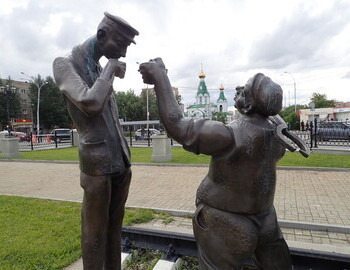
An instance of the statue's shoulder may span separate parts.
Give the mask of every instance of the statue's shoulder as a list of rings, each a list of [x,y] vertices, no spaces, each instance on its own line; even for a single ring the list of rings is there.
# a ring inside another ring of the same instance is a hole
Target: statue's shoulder
[[[53,62],[53,74],[55,79],[57,83],[59,83],[70,75],[74,70],[74,68],[70,59],[71,58],[63,57],[57,57]]]
[[[69,58],[65,57],[58,57],[54,59],[53,64],[53,70],[57,69],[66,68],[70,66],[71,66],[71,62]]]

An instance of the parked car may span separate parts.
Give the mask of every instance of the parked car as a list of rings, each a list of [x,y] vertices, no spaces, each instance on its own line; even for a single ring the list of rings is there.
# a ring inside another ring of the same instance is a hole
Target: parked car
[[[23,132],[13,132],[15,131],[11,132],[12,136],[17,137],[21,142],[24,141],[30,142],[30,136],[27,134]]]
[[[320,122],[317,127],[316,134],[317,132],[317,136],[320,141],[337,140],[345,140],[350,141],[350,126],[348,123],[342,122]]]
[[[146,140],[148,139],[147,135],[148,133],[147,129],[139,129],[137,130],[136,130],[134,134],[135,140],[144,140],[142,139]],[[150,137],[155,134],[160,134],[160,131],[156,129],[150,128],[149,131],[149,135]]]
[[[71,130],[69,129],[63,128],[59,128],[51,131],[51,140],[55,141],[57,138],[57,142],[60,142],[66,140],[71,140]]]

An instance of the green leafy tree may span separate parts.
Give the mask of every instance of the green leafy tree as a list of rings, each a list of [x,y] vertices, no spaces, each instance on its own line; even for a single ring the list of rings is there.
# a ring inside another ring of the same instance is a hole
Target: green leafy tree
[[[326,108],[335,107],[336,100],[328,100],[326,94],[313,93],[311,99],[310,99],[314,104],[316,109],[317,108]]]
[[[154,90],[148,89],[148,100],[149,116],[149,120],[158,120],[159,118],[159,114],[156,99],[156,95]],[[147,89],[143,89],[140,95],[141,100],[142,112],[142,118],[138,120],[146,120],[147,118]]]
[[[125,121],[136,121],[144,118],[142,110],[141,100],[139,96],[135,95],[134,90],[130,89],[126,92],[121,91],[116,93],[115,94],[115,98],[118,108],[119,113],[119,117],[123,119]]]
[[[279,114],[284,120],[288,125],[289,129],[294,130],[299,130],[300,126],[300,119],[295,111],[295,109],[294,105],[292,105],[282,110]],[[297,105],[297,110],[304,109],[305,109],[308,107],[304,105]]]
[[[223,112],[214,112],[212,118],[214,120],[219,121],[225,124],[227,124],[227,113]]]
[[[13,85],[12,81],[10,77],[9,76],[7,80],[1,80],[0,78],[0,84],[3,88],[1,89],[3,89],[0,93],[0,123],[3,129],[6,125],[10,124],[10,119],[15,119],[19,117],[21,113],[20,104],[20,99],[19,94],[12,90]]]
[[[66,108],[63,96],[57,85],[52,77],[48,76],[45,81],[44,81],[39,74],[35,81],[40,87],[46,80],[47,84],[42,87],[40,93],[40,110],[39,108],[40,126],[48,131],[51,129],[59,127],[66,127],[73,128],[73,124]],[[38,87],[33,83],[31,83],[30,88],[30,92],[29,96],[33,105],[33,112],[36,116],[37,110]]]
[[[141,121],[147,119],[147,89],[143,89],[139,96],[135,95],[134,91],[130,89],[126,92],[116,92],[115,96],[118,108],[120,118],[124,119],[126,121]],[[148,88],[148,100],[149,116],[149,120],[158,120],[159,118],[158,110],[156,102],[156,96],[154,91]]]

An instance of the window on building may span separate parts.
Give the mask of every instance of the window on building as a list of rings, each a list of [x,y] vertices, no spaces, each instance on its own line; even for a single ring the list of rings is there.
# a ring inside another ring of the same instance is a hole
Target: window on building
[[[223,106],[221,104],[219,107],[219,111],[222,112],[223,108]]]
[[[21,104],[27,104],[27,100],[23,99],[21,100]]]
[[[0,91],[1,93],[5,92],[5,87],[3,86],[0,87]]]
[[[200,104],[202,104],[202,96],[200,96],[199,99]]]
[[[26,90],[25,89],[21,89],[21,94],[25,94],[26,92]]]
[[[23,109],[22,111],[22,115],[23,113],[24,115],[28,114],[28,110],[27,109]]]

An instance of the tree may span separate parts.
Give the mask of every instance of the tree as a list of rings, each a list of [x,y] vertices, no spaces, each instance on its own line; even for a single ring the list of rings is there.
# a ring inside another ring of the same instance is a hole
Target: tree
[[[125,121],[136,121],[141,119],[145,120],[142,114],[141,100],[139,96],[135,95],[134,90],[130,89],[126,92],[121,91],[116,93],[115,94],[115,98],[118,108],[119,113],[119,117],[123,119]]]
[[[148,92],[148,106],[149,116],[149,120],[158,120],[159,118],[159,114],[157,104],[155,91],[150,89],[142,89],[142,91],[140,95],[141,100],[142,112],[143,117],[139,120],[143,120],[147,119],[147,90]]]
[[[3,128],[7,125],[9,125],[11,121],[11,119],[15,119],[19,117],[21,113],[20,106],[20,99],[19,94],[12,90],[13,85],[12,81],[10,77],[8,77],[8,79],[4,81],[0,79],[0,86],[1,86],[3,90],[0,94],[0,123]]]
[[[294,105],[292,105],[282,110],[279,114],[284,120],[288,125],[289,129],[294,130],[299,130],[300,126],[300,119],[296,113],[295,114],[295,109]],[[297,110],[304,109],[305,109],[308,107],[304,105],[297,105]]]
[[[227,124],[227,113],[223,112],[214,112],[212,118],[214,120],[219,121],[225,124]]]
[[[73,128],[73,124],[67,111],[63,96],[57,85],[52,77],[48,76],[46,79],[47,84],[41,88],[40,95],[40,108],[39,112],[40,122],[40,126],[47,130],[54,128],[61,127],[66,127]],[[30,92],[29,96],[33,105],[33,114],[36,115],[37,111],[37,106],[38,90],[37,86],[33,83],[31,83],[30,88]],[[44,81],[39,74],[35,81],[39,85],[43,85]]]
[[[328,100],[326,94],[313,93],[311,99],[309,100],[314,103],[314,107],[317,108],[324,108],[335,107],[336,100]]]

